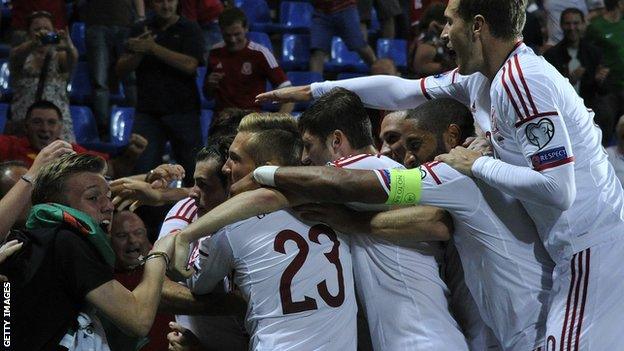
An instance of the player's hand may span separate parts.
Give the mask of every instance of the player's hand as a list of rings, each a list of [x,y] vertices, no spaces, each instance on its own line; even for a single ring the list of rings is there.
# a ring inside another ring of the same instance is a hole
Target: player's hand
[[[0,263],[4,262],[6,259],[16,252],[22,248],[23,244],[22,242],[18,242],[17,240],[12,240],[7,242],[0,247]],[[8,281],[7,277],[3,275],[0,275],[0,281]]]
[[[230,190],[230,196],[234,196],[243,192],[253,190],[261,187],[256,183],[253,177],[253,172],[250,173],[235,183],[231,185]]]
[[[33,163],[28,172],[29,176],[35,177],[43,166],[63,155],[69,153],[75,153],[70,143],[62,140],[55,140],[42,149],[37,155]]]
[[[443,162],[447,164],[461,173],[468,176],[472,177],[472,166],[478,158],[484,156],[481,152],[470,150],[460,146],[458,146],[451,150],[449,153],[436,156],[434,160]]]
[[[156,241],[153,246],[151,252],[163,252],[167,254],[172,261],[175,254],[175,239],[176,241],[175,235],[165,235]],[[170,261],[169,265],[172,266]]]
[[[322,223],[326,224],[335,230],[345,233],[362,233],[366,230],[359,230],[362,220],[357,220],[358,216],[356,211],[350,209],[343,205],[331,204],[305,204],[291,208],[299,218],[301,218],[304,222],[317,223]]]
[[[255,98],[255,103],[273,102],[277,103],[300,102],[304,102],[308,101],[312,99],[311,87],[309,84],[304,86],[299,86],[287,87],[260,94]]]
[[[121,178],[113,181],[110,185],[113,198],[112,202],[118,211],[122,211],[126,208],[132,212],[142,205],[155,206],[159,206],[164,204],[162,200],[162,189],[154,189],[150,184],[143,181],[129,178]]]
[[[193,275],[194,271],[188,264],[190,253],[190,243],[181,235],[182,231],[177,232],[166,236],[171,236],[175,238],[174,248],[174,252],[167,275],[174,281],[184,281]]]
[[[170,322],[169,326],[172,331],[167,334],[168,347],[168,351],[203,351],[204,349],[201,344],[199,340],[190,330],[185,328],[179,324],[174,322]]]
[[[151,184],[153,188],[157,189],[161,188],[162,189],[167,188],[172,181],[176,181],[184,179],[185,175],[185,169],[180,165],[162,164],[157,167],[148,173],[146,177],[146,182]]]
[[[602,66],[598,66],[597,71],[596,69],[595,80],[599,83],[603,83],[605,79],[606,79],[610,72],[610,69],[601,65]]]
[[[490,143],[488,139],[484,137],[479,136],[477,137],[471,137],[467,138],[462,146],[468,149],[468,150],[472,150],[480,152],[484,155],[492,155],[493,151]]]

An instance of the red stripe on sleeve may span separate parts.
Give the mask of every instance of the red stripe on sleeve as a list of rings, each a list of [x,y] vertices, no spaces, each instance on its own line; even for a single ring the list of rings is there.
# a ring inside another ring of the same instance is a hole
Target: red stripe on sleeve
[[[432,169],[432,167],[438,164],[439,164],[439,162],[435,164],[431,163],[426,163],[422,165],[428,170],[435,182],[439,185],[441,184],[441,182],[439,178]]]
[[[572,156],[565,159],[551,163],[546,164],[542,166],[534,168],[534,170],[538,171],[542,171],[562,165],[574,162],[575,157],[573,156]]]
[[[521,121],[523,117],[517,105],[505,80],[505,77],[506,67],[503,67],[503,71],[501,79],[502,83],[503,86],[510,100],[517,115]]]
[[[536,107],[529,89],[524,77],[523,74],[520,64],[519,63],[518,57],[517,53],[514,57],[515,64],[519,74],[520,79],[524,87],[527,96],[531,105],[534,114],[538,114],[539,112]]]
[[[521,120],[515,124],[516,129],[518,127],[519,127],[525,123],[538,118],[548,116],[558,116],[558,112],[554,111],[550,111],[550,112],[539,113],[531,116],[525,119]]]
[[[513,74],[513,69],[511,64],[511,60],[509,60],[508,62],[507,60],[508,71],[507,71],[509,79],[511,82],[515,92],[522,105],[523,109],[525,113],[525,116],[529,116],[530,114],[521,92],[517,84]]]
[[[421,89],[423,94],[426,99],[431,100],[432,98],[426,90],[426,88],[425,81],[427,77],[425,77],[421,79],[420,82]]]

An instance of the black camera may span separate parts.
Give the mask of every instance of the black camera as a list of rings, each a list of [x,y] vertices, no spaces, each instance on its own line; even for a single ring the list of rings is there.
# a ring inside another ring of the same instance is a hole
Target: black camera
[[[43,45],[53,44],[57,44],[60,42],[60,38],[57,32],[48,32],[47,34],[42,37],[41,38],[40,40]]]

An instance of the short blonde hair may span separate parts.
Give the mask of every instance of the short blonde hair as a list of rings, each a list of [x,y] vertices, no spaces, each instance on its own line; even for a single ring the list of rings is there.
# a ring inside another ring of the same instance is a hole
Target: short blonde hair
[[[284,113],[251,113],[243,118],[238,128],[238,132],[250,133],[252,136],[244,147],[245,151],[253,158],[257,167],[263,165],[267,162],[272,161],[284,166],[299,164],[302,150],[302,144],[296,121],[290,114]]]

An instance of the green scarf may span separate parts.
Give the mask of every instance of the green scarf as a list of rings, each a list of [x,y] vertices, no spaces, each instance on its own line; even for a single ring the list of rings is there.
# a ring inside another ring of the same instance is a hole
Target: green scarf
[[[78,233],[84,235],[102,256],[109,266],[114,267],[115,261],[115,255],[108,238],[106,234],[95,220],[87,214],[81,211],[56,203],[49,203],[45,204],[39,204],[32,207],[26,225],[26,229],[47,228],[52,228],[64,224],[76,229]]]

